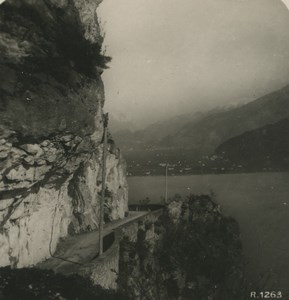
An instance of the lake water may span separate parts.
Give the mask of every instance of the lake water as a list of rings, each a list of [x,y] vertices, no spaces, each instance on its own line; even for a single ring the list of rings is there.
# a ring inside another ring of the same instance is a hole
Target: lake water
[[[191,193],[197,194],[214,192],[216,194],[215,201],[222,205],[222,210],[225,215],[234,217],[240,224],[242,241],[244,250],[244,254],[247,265],[246,269],[250,279],[255,280],[264,275],[270,277],[269,281],[272,291],[283,291],[283,293],[288,295],[289,291],[289,173],[252,173],[246,174],[208,175],[174,176],[168,176],[168,196],[173,197],[176,193],[185,196]],[[129,203],[136,203],[140,200],[149,197],[152,203],[159,203],[164,196],[165,192],[165,178],[161,176],[156,176],[152,177],[129,177]],[[289,299],[285,296],[281,299]]]

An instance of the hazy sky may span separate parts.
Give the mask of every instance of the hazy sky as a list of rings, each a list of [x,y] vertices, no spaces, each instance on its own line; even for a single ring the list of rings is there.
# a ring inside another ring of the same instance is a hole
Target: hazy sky
[[[289,13],[284,3],[289,1],[268,0],[104,0],[98,10],[106,34],[105,43],[107,47],[107,54],[113,57],[110,68],[103,73],[106,91],[106,109],[113,115],[141,124],[153,122],[163,117],[222,105],[231,105],[252,100],[289,83]]]

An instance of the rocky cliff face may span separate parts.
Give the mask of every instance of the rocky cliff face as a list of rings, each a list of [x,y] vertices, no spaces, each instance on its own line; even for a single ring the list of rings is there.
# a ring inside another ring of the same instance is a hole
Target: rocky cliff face
[[[101,54],[102,39],[96,13],[100,0],[6,0],[0,7],[0,22],[1,26],[0,47],[1,52],[0,63],[1,96],[0,103],[0,266],[10,265],[19,267],[33,265],[50,256],[54,251],[60,238],[76,233],[97,228],[101,182],[103,123],[104,88],[100,76],[108,59]],[[127,207],[127,185],[125,175],[125,164],[113,142],[109,138],[109,152],[106,165],[107,183],[105,217],[107,221],[123,217]]]

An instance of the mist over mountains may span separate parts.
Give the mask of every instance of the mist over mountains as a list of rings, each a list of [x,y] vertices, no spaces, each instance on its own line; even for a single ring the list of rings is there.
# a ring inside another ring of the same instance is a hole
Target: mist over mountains
[[[199,121],[212,114],[219,112],[228,110],[228,108],[217,108],[207,111],[201,111],[183,114],[172,117],[167,119],[161,120],[155,123],[149,125],[143,129],[135,129],[134,125],[128,121],[124,121],[124,122],[113,117],[110,121],[110,129],[117,141],[119,146],[123,149],[137,149],[137,148],[150,146],[155,147],[160,147],[164,141],[170,136],[177,135],[180,130],[190,122],[195,122]]]
[[[205,155],[212,153],[216,147],[225,141],[233,137],[248,131],[254,130],[263,126],[274,123],[285,118],[289,118],[289,85],[288,85],[282,89],[267,95],[245,105],[228,111],[219,112],[205,117],[198,121],[193,120],[184,125],[176,134],[165,137],[161,142],[163,146],[172,147],[179,146],[183,148],[197,148]]]
[[[133,131],[128,129],[116,131],[114,135],[119,145],[123,149],[129,163],[141,165],[151,160],[157,163],[154,156],[158,155],[160,164],[165,160],[177,162],[180,155],[185,153],[186,169],[196,169],[196,161],[215,155],[218,159],[214,158],[210,163],[206,162],[204,168],[209,167],[215,169],[221,168],[221,159],[226,167],[236,164],[249,167],[251,161],[252,169],[273,169],[282,166],[289,167],[285,155],[289,150],[289,144],[283,141],[289,134],[288,120],[289,116],[289,84],[283,88],[244,105],[233,108],[220,108],[204,112],[189,113],[171,118],[151,125],[142,130]],[[253,164],[257,157],[264,157],[257,163]],[[143,155],[144,150],[148,150],[150,154]],[[226,152],[226,157],[221,157],[221,152]],[[218,168],[212,162],[218,162]],[[275,150],[281,147],[283,149],[279,151]],[[161,155],[169,152],[169,155]],[[129,158],[133,156],[133,162]],[[227,162],[231,159],[231,164]]]

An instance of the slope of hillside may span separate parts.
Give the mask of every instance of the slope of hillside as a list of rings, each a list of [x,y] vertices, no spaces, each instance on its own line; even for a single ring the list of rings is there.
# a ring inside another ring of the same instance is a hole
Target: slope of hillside
[[[247,131],[253,130],[269,124],[277,122],[285,118],[289,117],[289,85],[288,85],[282,89],[267,95],[245,105],[231,110],[217,113],[208,116],[200,120],[187,123],[182,129],[175,134],[168,136],[162,140],[161,145],[168,147],[188,148],[193,149],[201,155],[211,154],[218,145],[235,136],[237,136]]]
[[[216,109],[208,111],[189,113],[176,116],[154,123],[141,130],[132,131],[132,126],[131,129],[125,129],[115,130],[115,126],[111,127],[111,130],[116,140],[122,149],[150,147],[152,146],[154,147],[158,146],[161,141],[167,136],[171,135],[172,136],[178,133],[187,123],[199,121],[207,116],[224,110],[221,108],[216,108]],[[121,126],[118,127],[121,128]]]
[[[243,134],[233,138],[220,145],[216,150],[217,156],[220,156],[231,164],[239,165],[246,170],[289,170],[289,119],[285,119],[273,124],[267,125],[263,127]]]

